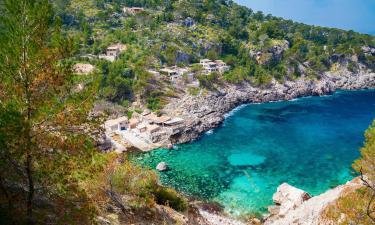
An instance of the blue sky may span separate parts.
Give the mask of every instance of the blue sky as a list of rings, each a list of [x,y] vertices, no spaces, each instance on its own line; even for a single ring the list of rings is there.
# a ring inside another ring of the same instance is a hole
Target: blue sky
[[[238,3],[249,7],[256,11],[262,11],[266,14],[272,13],[272,15],[281,17],[308,24],[315,25],[333,27],[349,30],[351,29],[363,33],[368,33],[375,34],[375,0],[234,0]]]

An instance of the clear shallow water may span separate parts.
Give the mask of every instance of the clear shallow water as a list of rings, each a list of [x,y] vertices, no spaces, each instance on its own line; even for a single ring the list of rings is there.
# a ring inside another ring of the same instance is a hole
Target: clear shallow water
[[[354,160],[359,157],[359,149],[362,145],[364,140],[363,134],[375,117],[375,91],[338,92],[332,96],[303,98],[295,101],[258,104],[252,104],[240,107],[229,114],[222,126],[205,134],[202,138],[192,143],[177,146],[176,150],[167,150],[163,149],[136,156],[135,162],[148,167],[155,168],[158,162],[166,161],[172,170],[160,174],[162,183],[171,186],[184,193],[210,200],[215,200],[222,204],[228,212],[235,214],[265,212],[267,206],[272,205],[272,196],[276,189],[281,183],[285,182],[307,191],[314,195],[320,194],[330,188],[346,182],[354,176],[351,165]]]

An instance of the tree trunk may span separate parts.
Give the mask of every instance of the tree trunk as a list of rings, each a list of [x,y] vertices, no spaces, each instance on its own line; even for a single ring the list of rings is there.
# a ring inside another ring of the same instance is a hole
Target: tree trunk
[[[8,208],[9,212],[11,212],[12,206],[12,204],[11,197],[6,188],[6,185],[4,184],[2,176],[0,176],[0,188],[4,194],[5,198],[6,197],[8,204]]]
[[[32,176],[32,167],[31,169],[32,161],[32,157],[29,152],[27,155],[27,159],[26,160],[25,165],[27,176],[28,184],[27,203],[27,223],[28,225],[32,225],[33,223],[33,206],[34,188],[34,184]]]

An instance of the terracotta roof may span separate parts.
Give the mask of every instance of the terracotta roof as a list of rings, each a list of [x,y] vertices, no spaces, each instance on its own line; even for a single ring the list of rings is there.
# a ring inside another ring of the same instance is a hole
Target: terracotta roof
[[[147,131],[152,132],[158,131],[160,128],[158,125],[147,125]]]
[[[154,113],[151,113],[145,116],[143,117],[148,120],[154,121],[158,118],[157,117]]]
[[[183,123],[185,120],[181,118],[174,118],[166,122],[165,123],[165,124],[170,125]]]
[[[138,122],[140,121],[136,118],[131,118],[130,120],[130,124],[140,123]]]
[[[105,126],[111,126],[116,125],[120,123],[126,122],[127,123],[129,122],[128,118],[125,116],[117,118],[116,119],[108,120],[105,122]]]
[[[160,123],[164,123],[170,120],[171,120],[171,118],[167,116],[160,116],[162,117],[157,117],[156,121],[154,122]]]

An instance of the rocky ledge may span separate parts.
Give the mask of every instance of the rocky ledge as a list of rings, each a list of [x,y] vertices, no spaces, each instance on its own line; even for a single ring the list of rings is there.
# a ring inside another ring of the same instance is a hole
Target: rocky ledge
[[[305,78],[301,78],[294,81],[287,81],[283,84],[274,81],[266,87],[262,88],[253,87],[248,83],[243,83],[239,85],[228,85],[222,86],[219,90],[198,96],[185,95],[168,104],[164,109],[168,114],[183,117],[188,121],[184,130],[170,138],[172,143],[185,143],[198,138],[201,134],[218,126],[223,122],[226,114],[238,106],[247,103],[255,103],[295,99],[296,98],[307,96],[318,96],[332,93],[339,89],[344,90],[351,90],[375,88],[375,73],[362,67],[360,71],[356,73],[352,73],[345,69],[334,72],[328,72],[322,75],[320,79],[316,80]]]
[[[302,190],[296,188],[285,183],[279,186],[276,193],[273,195],[274,206],[269,207],[269,214],[265,219],[264,225],[284,225],[301,224],[305,225],[328,224],[334,224],[324,218],[323,213],[327,206],[333,204],[341,197],[345,190],[359,188],[363,186],[359,178],[355,179],[337,187],[329,190],[322,194],[315,197],[310,197],[310,195]]]

